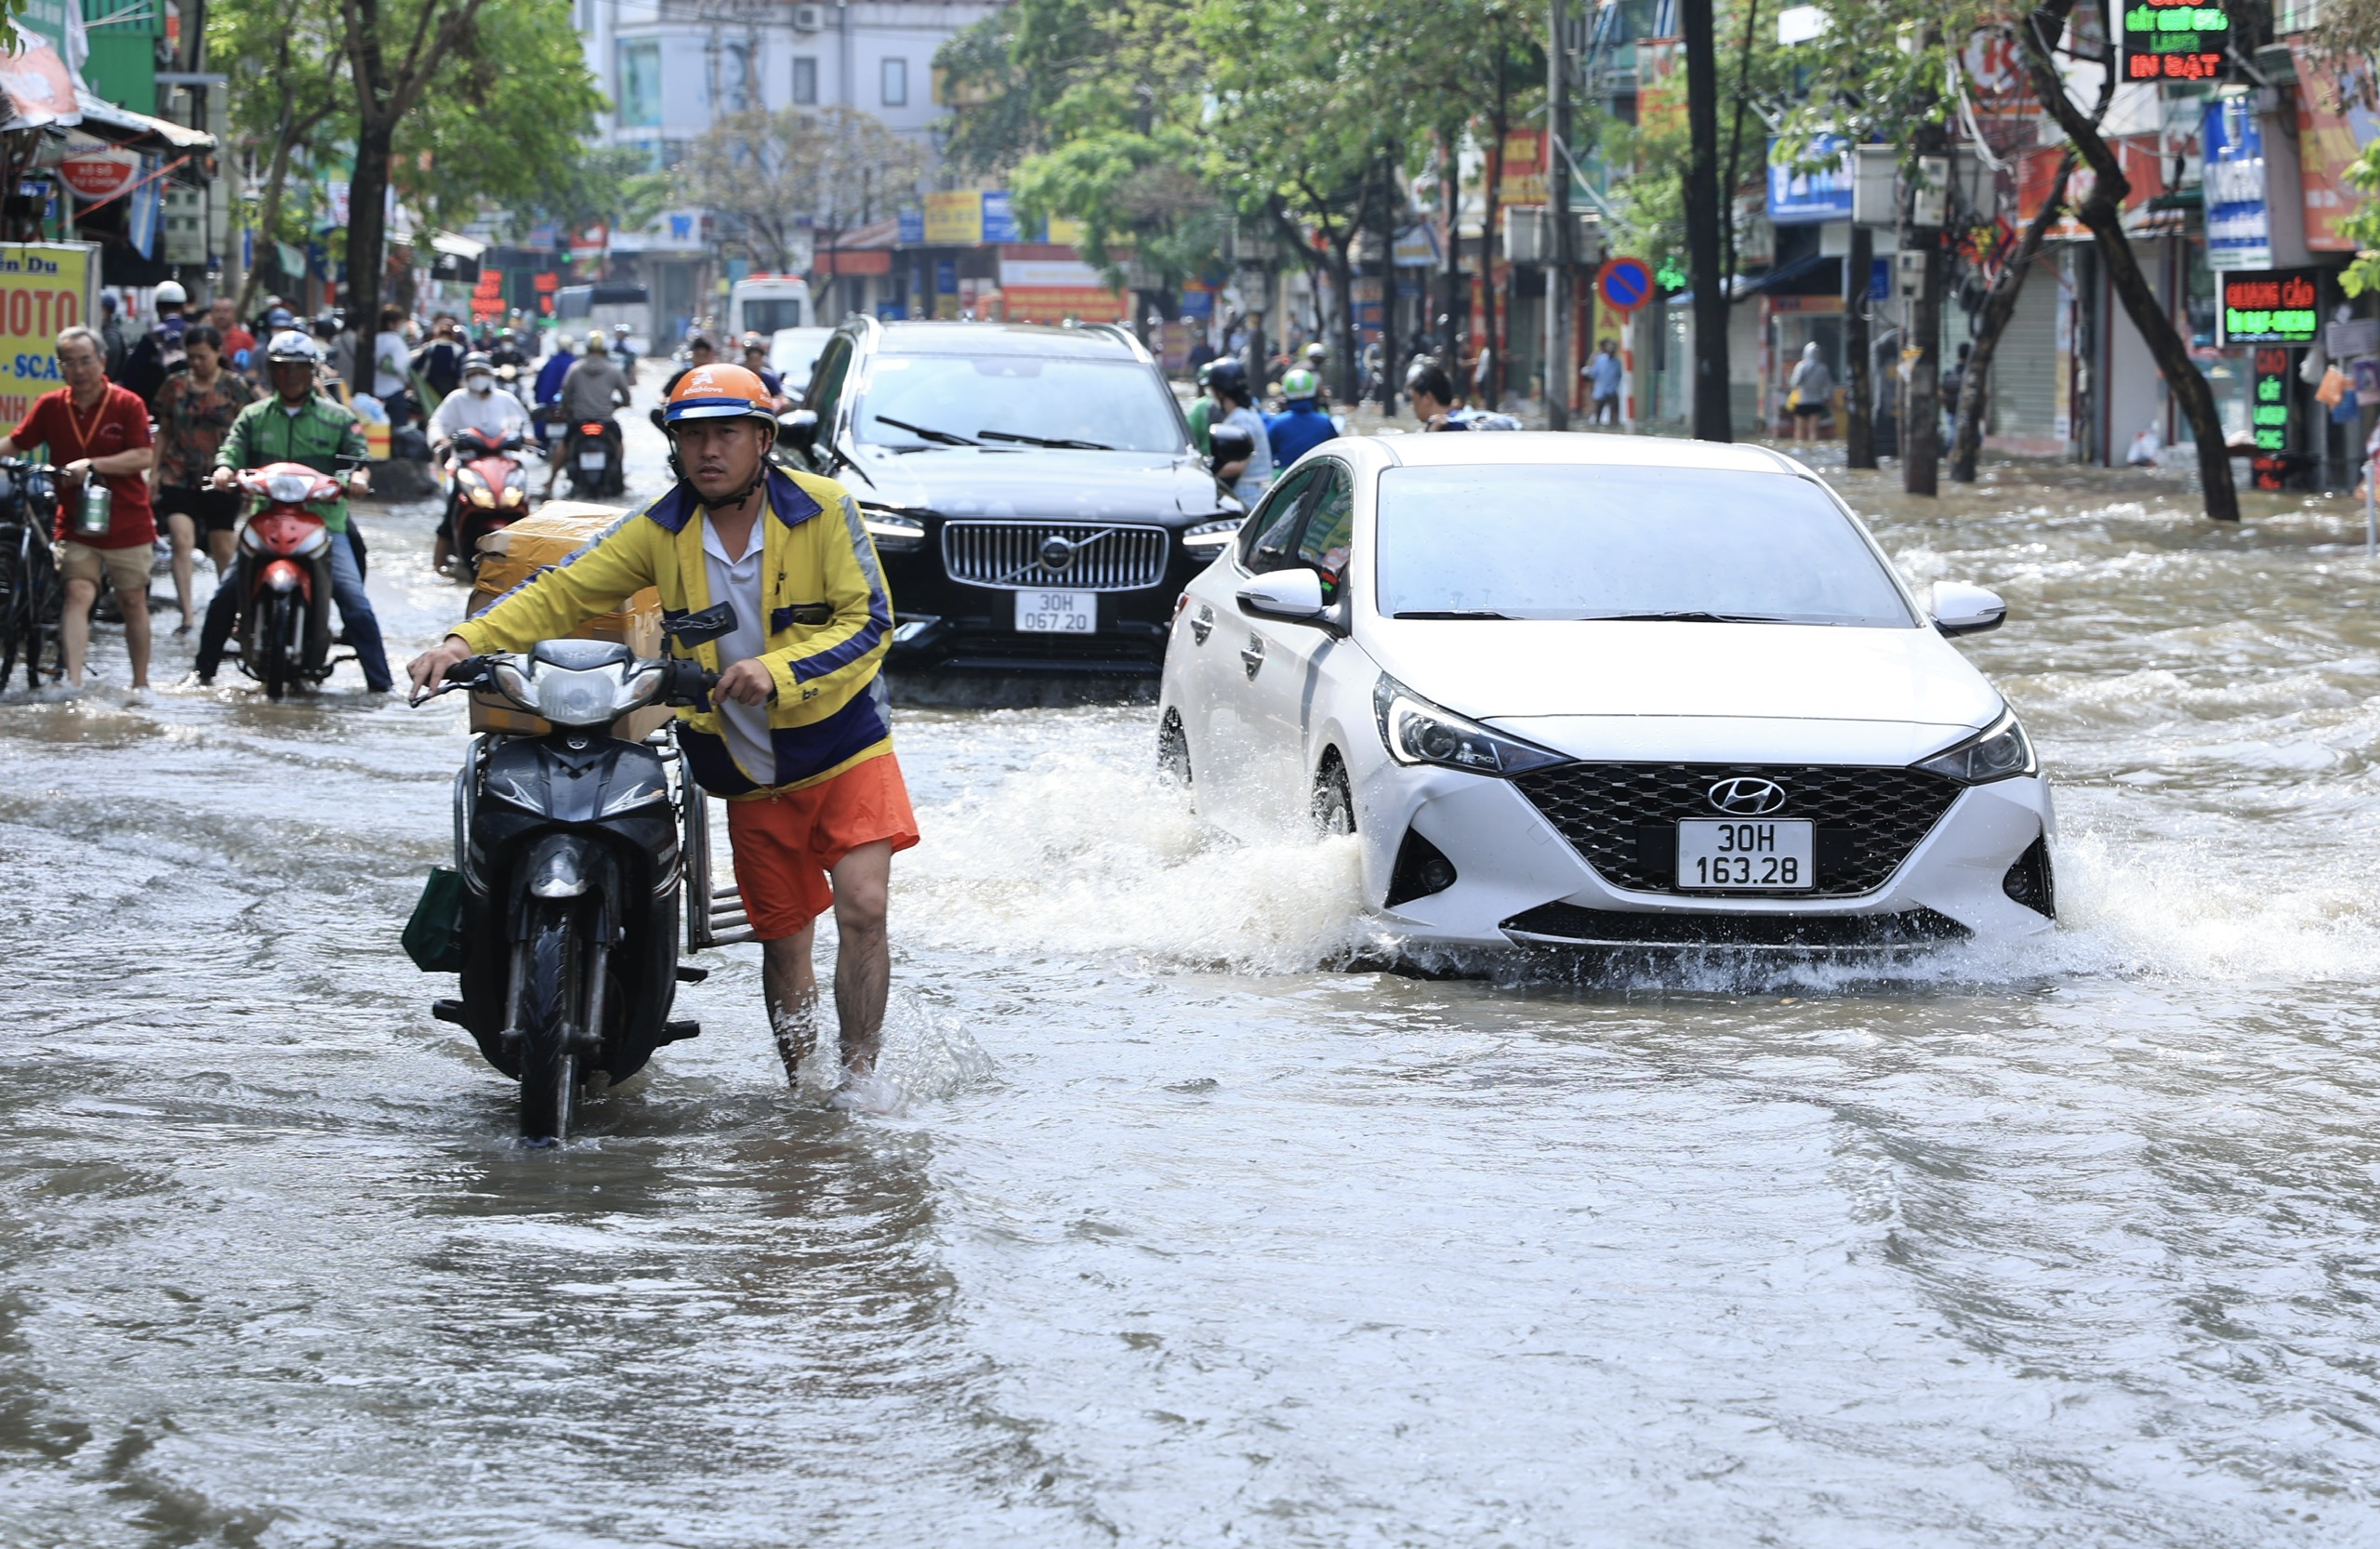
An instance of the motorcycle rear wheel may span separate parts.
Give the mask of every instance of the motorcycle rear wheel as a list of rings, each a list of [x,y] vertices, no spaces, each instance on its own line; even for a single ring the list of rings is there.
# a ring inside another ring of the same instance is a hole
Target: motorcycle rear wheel
[[[533,903],[519,998],[519,1026],[522,1039],[520,1083],[520,1133],[532,1144],[555,1144],[566,1139],[575,1110],[580,1066],[574,1040],[584,1023],[582,959],[570,900],[538,900]]]

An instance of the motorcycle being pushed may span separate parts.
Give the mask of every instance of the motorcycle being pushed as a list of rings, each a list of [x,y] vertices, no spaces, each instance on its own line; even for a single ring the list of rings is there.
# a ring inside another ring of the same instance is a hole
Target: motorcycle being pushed
[[[477,574],[480,539],[509,525],[528,512],[528,495],[521,454],[526,444],[519,434],[498,437],[471,428],[457,431],[449,444],[447,466],[452,478],[446,518],[456,560],[466,576]]]
[[[331,542],[336,541],[318,505],[337,501],[343,492],[339,479],[295,462],[281,462],[239,471],[235,487],[258,503],[239,530],[237,567],[232,581],[239,606],[231,638],[242,671],[263,685],[270,699],[282,699],[293,685],[321,683],[346,656],[333,658]]]
[[[542,733],[477,735],[455,785],[455,846],[460,906],[452,912],[452,954],[418,950],[410,926],[407,944],[420,966],[459,972],[459,998],[433,1002],[433,1015],[468,1030],[491,1066],[519,1082],[519,1133],[534,1145],[567,1138],[584,1081],[598,1071],[615,1084],[640,1070],[661,1045],[699,1036],[698,1023],[670,1018],[678,982],[699,982],[707,971],[679,965],[679,923],[682,899],[688,950],[751,938],[739,911],[711,890],[707,808],[666,723],[641,741],[616,735],[623,718],[649,706],[699,703],[716,679],[690,658],[641,659],[616,642],[557,638],[523,655],[490,654],[456,662],[418,703],[456,688],[484,689],[548,723]],[[684,645],[732,630],[733,612],[724,604],[670,620],[669,633]]]
[[[621,494],[625,488],[621,457],[621,433],[615,421],[608,419],[568,423],[564,444],[573,496],[582,498],[602,498]]]

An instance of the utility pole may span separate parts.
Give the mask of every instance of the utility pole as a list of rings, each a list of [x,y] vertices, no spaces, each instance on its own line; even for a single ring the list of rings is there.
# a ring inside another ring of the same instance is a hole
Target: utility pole
[[[1869,323],[1872,268],[1872,232],[1854,219],[1844,268],[1844,334],[1846,391],[1844,436],[1846,467],[1870,470],[1878,466],[1873,439],[1871,340]]]
[[[1678,10],[1686,64],[1690,152],[1683,189],[1694,339],[1692,402],[1693,434],[1698,440],[1732,441],[1728,375],[1729,281],[1721,271],[1719,221],[1726,217],[1721,205],[1717,163],[1716,44],[1712,0],[1679,0]]]
[[[1938,120],[1927,120],[1917,128],[1908,204],[1909,216],[1902,251],[1915,249],[1918,258],[1917,285],[1909,308],[1909,332],[1903,340],[1903,355],[1911,365],[1900,439],[1904,493],[1930,497],[1937,494],[1940,446],[1938,390],[1942,288],[1941,225],[1947,211],[1949,171],[1947,134]]]
[[[1569,206],[1570,175],[1567,151],[1569,133],[1566,0],[1549,0],[1547,171],[1547,215],[1551,227],[1551,262],[1547,265],[1544,388],[1547,428],[1556,431],[1567,430],[1567,402],[1573,375],[1569,333],[1573,257]]]

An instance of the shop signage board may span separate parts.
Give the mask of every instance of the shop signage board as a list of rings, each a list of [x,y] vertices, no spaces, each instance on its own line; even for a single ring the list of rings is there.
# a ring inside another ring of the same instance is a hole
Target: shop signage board
[[[132,152],[95,143],[71,144],[57,165],[60,180],[76,198],[87,203],[112,198],[126,192],[138,177],[140,158]]]
[[[2125,80],[2136,82],[2184,83],[2220,80],[2231,31],[2228,9],[2216,0],[2122,0],[2120,12]]]
[[[1767,213],[1771,224],[1785,225],[1846,221],[1853,218],[1856,175],[1852,143],[1840,136],[1823,135],[1814,137],[1799,158],[1782,154],[1778,139],[1768,141]],[[1823,164],[1806,171],[1793,164],[1798,160],[1804,164]]]
[[[2286,270],[2229,272],[2219,276],[2218,345],[2305,346],[2315,342],[2320,329],[2318,271],[2310,267]]]
[[[34,398],[61,385],[54,351],[55,334],[64,327],[87,321],[96,314],[97,248],[90,244],[0,244],[0,424],[16,425],[29,411]]]
[[[2207,262],[2213,271],[2262,270],[2272,264],[2271,224],[2267,200],[2267,165],[2258,124],[2250,98],[2238,96],[2209,101],[2204,112],[2202,131]]]

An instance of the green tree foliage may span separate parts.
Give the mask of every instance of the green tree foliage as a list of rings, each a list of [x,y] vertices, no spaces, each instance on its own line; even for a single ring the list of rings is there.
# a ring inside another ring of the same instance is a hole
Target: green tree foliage
[[[960,173],[995,177],[1006,174],[1026,156],[1045,146],[1034,96],[1013,57],[1019,7],[1006,7],[955,33],[937,51],[933,65],[942,73],[945,100],[954,108],[945,152],[946,163]]]
[[[471,219],[483,200],[507,205],[549,205],[583,172],[590,149],[586,139],[605,100],[585,66],[583,48],[569,8],[542,0],[489,0],[396,132],[394,180],[400,201],[439,225],[456,225]]]

